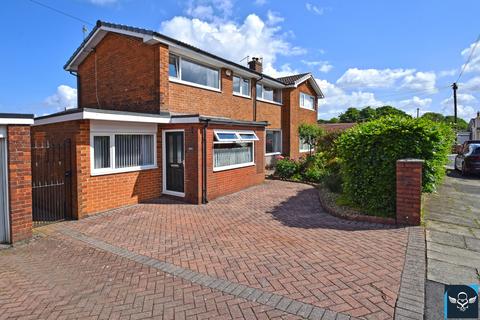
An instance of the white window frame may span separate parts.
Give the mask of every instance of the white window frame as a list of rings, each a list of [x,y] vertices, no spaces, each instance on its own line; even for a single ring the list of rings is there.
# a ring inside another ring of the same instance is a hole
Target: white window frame
[[[251,84],[251,80],[247,78],[242,77],[237,75],[233,75],[232,80],[232,89],[233,95],[247,98],[251,98],[251,90],[252,92]],[[240,92],[235,92],[233,86],[233,78],[235,78],[235,77],[240,79]],[[246,94],[243,92],[243,88],[242,84],[244,80],[247,80],[249,84],[249,90],[248,94]]]
[[[265,156],[277,155],[282,154],[283,150],[283,138],[282,129],[266,129],[265,132]],[[266,151],[267,132],[268,131],[273,131],[280,132],[280,151],[276,152],[268,153]]]
[[[158,168],[157,165],[157,137],[156,133],[148,132],[126,132],[122,131],[116,132],[112,132],[94,131],[90,133],[90,160],[91,176],[95,176],[111,174],[130,172],[146,170],[154,169]],[[125,168],[115,168],[115,135],[152,135],[153,137],[154,151],[153,149],[154,159],[154,163],[151,165],[138,166]],[[94,168],[94,136],[108,136],[110,140],[110,148],[109,152],[110,158],[110,168]]]
[[[302,141],[300,140],[302,140],[299,136],[299,151],[302,152],[309,152],[314,151],[314,148],[308,149],[302,149]]]
[[[256,99],[259,101],[265,102],[278,105],[281,106],[283,105],[283,90],[284,89],[269,87],[275,90],[279,90],[281,91],[280,98],[281,96],[280,102],[279,102],[272,100],[265,99],[263,94],[264,92],[264,84],[260,83],[255,84],[258,85],[262,86],[262,96],[260,97],[257,96],[258,93],[256,89]]]
[[[300,91],[299,100],[299,104],[301,108],[314,111],[315,109],[315,97],[311,95],[301,92]],[[312,99],[312,108],[306,107],[304,104],[305,98],[307,98],[307,97]],[[303,97],[303,102],[302,100]]]
[[[259,140],[257,136],[254,131],[246,131],[242,130],[238,131],[234,130],[214,130],[214,136],[218,139],[217,133],[235,133],[239,139],[234,140],[232,139],[221,139],[224,141],[214,141],[212,149],[212,164],[213,172],[216,172],[252,166],[255,166],[255,141]],[[232,143],[244,143],[252,145],[252,161],[247,163],[237,164],[219,167],[215,167],[215,155],[214,157],[215,149],[215,144],[230,144]],[[253,134],[255,135],[255,139],[241,139],[239,134]]]
[[[199,84],[193,82],[182,80],[182,63],[184,59],[182,56],[176,54],[170,53],[169,56],[170,59],[170,55],[177,57],[178,68],[177,73],[177,77],[169,76],[169,81],[190,86],[217,92],[221,92],[221,69],[213,66],[198,62],[192,59],[187,58],[185,59],[192,63],[208,68],[213,69],[218,71],[218,84],[219,84],[218,88]]]

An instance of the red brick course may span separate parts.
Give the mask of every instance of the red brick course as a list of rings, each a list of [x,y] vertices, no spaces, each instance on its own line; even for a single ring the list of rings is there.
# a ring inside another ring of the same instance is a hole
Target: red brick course
[[[32,234],[32,191],[31,168],[31,151],[30,126],[10,125],[7,128],[8,160],[9,203],[10,219],[10,231],[12,243],[30,238]]]
[[[423,160],[398,160],[396,168],[396,193],[397,197],[396,202],[396,216],[398,224],[413,225],[420,225],[421,219],[421,204],[422,182],[422,172]]]

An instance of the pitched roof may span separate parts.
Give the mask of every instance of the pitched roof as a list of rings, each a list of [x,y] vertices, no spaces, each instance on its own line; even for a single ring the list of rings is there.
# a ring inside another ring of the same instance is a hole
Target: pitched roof
[[[277,78],[277,80],[281,82],[286,85],[291,85],[295,84],[295,82],[304,77],[310,74],[308,73],[303,73],[301,74],[291,75]]]

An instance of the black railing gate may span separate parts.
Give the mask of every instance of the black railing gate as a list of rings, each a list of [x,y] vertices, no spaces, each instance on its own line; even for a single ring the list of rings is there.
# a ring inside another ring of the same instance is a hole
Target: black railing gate
[[[71,140],[66,140],[61,144],[52,144],[48,142],[36,143],[32,144],[32,192],[33,220],[36,224],[63,220],[71,218],[72,198],[71,163]]]

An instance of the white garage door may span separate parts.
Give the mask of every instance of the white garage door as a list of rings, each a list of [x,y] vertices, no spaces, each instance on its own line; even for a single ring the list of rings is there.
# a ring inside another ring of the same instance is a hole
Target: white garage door
[[[2,134],[2,129],[0,126],[0,243],[9,242],[9,232],[8,209],[8,205],[7,174],[7,169],[6,162],[7,164],[6,149],[6,140]]]

